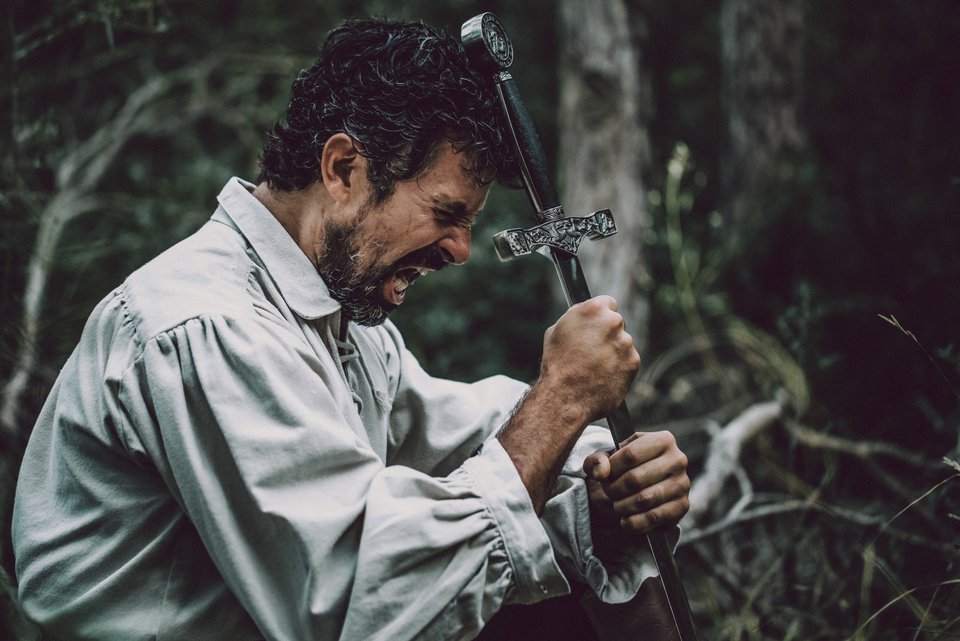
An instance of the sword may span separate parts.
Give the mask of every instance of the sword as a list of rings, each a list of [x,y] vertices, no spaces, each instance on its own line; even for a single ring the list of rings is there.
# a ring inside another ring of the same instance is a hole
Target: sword
[[[461,39],[471,62],[484,72],[492,74],[508,133],[512,140],[527,194],[539,224],[529,229],[511,229],[501,232],[493,238],[500,260],[509,260],[534,252],[550,258],[556,269],[568,306],[592,298],[576,253],[583,236],[596,240],[616,233],[616,226],[609,210],[601,210],[585,217],[566,217],[550,176],[545,154],[532,120],[520,96],[515,82],[507,69],[513,61],[513,47],[504,27],[492,13],[486,12],[471,18],[461,26]],[[645,536],[655,562],[679,641],[699,641],[678,569],[664,531],[654,531]],[[631,418],[624,402],[606,419],[617,442],[623,442],[631,433]]]

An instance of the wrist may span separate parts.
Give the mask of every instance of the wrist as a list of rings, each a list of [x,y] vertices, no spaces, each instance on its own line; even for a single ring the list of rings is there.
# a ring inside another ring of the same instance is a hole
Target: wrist
[[[553,417],[554,427],[569,433],[579,434],[593,419],[593,412],[586,404],[582,402],[570,386],[564,384],[543,373],[531,388],[525,401],[544,408],[544,413]]]

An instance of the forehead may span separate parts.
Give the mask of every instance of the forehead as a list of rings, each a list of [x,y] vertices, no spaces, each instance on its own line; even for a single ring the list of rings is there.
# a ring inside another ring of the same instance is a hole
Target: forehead
[[[441,144],[431,165],[427,170],[412,182],[415,190],[434,204],[441,207],[459,204],[469,210],[476,213],[483,205],[491,184],[478,184],[475,174],[470,169],[470,157],[457,151],[449,141]]]

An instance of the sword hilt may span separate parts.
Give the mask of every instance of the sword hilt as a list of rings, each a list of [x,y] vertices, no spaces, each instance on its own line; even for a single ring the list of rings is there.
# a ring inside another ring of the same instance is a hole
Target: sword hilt
[[[500,260],[510,260],[543,248],[552,248],[575,256],[584,234],[593,239],[606,237],[616,232],[616,226],[609,210],[602,210],[583,218],[566,218],[550,175],[549,164],[536,128],[511,75],[506,70],[513,61],[513,47],[502,24],[492,13],[487,12],[478,15],[465,22],[461,30],[461,39],[472,64],[488,73],[492,73],[504,117],[505,128],[514,146],[526,190],[540,225],[529,230],[511,229],[501,232],[493,238]]]

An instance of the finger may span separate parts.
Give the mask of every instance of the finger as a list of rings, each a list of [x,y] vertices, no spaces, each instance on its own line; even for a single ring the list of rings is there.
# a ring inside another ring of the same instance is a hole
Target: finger
[[[685,498],[689,494],[690,482],[686,474],[669,477],[637,493],[627,497],[615,500],[613,504],[614,511],[621,517],[629,517],[636,514],[641,514],[657,508],[668,503]]]
[[[686,476],[686,457],[679,449],[664,454],[626,471],[618,477],[615,473],[616,469],[614,464],[613,480],[606,482],[606,489],[609,495],[616,500],[635,495],[671,477],[678,476]]]
[[[586,484],[587,486],[588,498],[592,506],[596,508],[600,508],[605,513],[616,520],[620,517],[615,514],[612,499],[607,495],[603,486],[599,482],[587,479]]]
[[[594,298],[600,302],[606,307],[611,310],[617,311],[618,307],[617,301],[612,297],[608,295],[599,295]]]
[[[605,481],[610,477],[611,471],[611,466],[609,457],[607,452],[603,451],[597,451],[586,457],[583,464],[583,468],[584,472],[588,477],[597,481]]]
[[[608,295],[602,295],[574,304],[570,309],[577,313],[581,313],[588,317],[595,318],[602,318],[611,311],[616,314],[618,307],[617,301]]]
[[[672,448],[676,448],[676,440],[670,432],[662,431],[660,432],[637,432],[623,442],[619,450],[611,456],[612,476],[616,478],[626,472],[660,456]]]
[[[646,533],[662,527],[668,527],[677,523],[689,509],[689,501],[685,495],[683,498],[675,500],[643,513],[621,518],[620,525],[625,529],[640,533]]]

